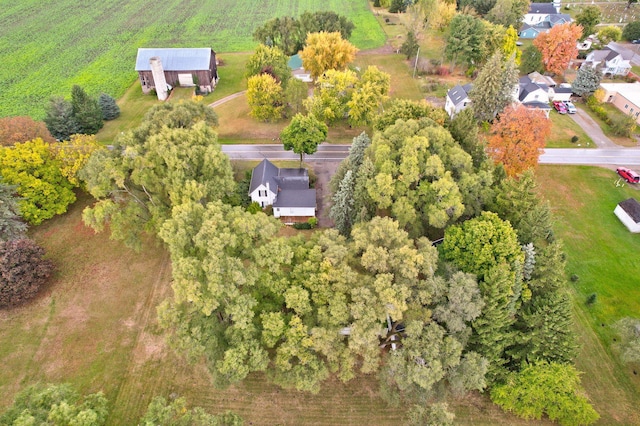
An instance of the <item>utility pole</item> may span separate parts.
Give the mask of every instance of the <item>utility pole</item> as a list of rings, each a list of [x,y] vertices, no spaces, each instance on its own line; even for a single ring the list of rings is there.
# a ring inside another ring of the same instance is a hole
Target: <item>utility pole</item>
[[[414,68],[413,73],[413,77],[411,78],[415,78],[416,68],[417,70],[417,65],[420,49],[420,47],[418,47],[418,49],[415,60]]]

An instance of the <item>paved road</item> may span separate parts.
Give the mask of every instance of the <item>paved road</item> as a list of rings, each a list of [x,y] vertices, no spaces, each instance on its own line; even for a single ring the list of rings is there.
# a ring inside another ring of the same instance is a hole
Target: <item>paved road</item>
[[[570,149],[546,149],[539,159],[541,164],[603,165],[615,165],[631,167],[640,165],[640,148],[594,149]],[[296,160],[300,157],[292,152],[283,150],[282,145],[277,144],[273,145],[223,145],[222,150],[232,159],[257,160],[267,159],[272,160]],[[332,161],[344,159],[348,155],[349,145],[337,145],[323,144],[318,147],[318,152],[312,155],[305,155],[305,161]]]

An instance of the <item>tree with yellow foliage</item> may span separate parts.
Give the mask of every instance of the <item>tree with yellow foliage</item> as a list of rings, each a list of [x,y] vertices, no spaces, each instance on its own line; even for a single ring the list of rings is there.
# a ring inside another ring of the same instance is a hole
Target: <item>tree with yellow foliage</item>
[[[310,72],[311,76],[315,79],[322,75],[326,70],[344,70],[354,59],[358,49],[346,40],[344,40],[339,32],[322,32],[315,33],[308,33],[305,46],[300,55],[304,68]]]

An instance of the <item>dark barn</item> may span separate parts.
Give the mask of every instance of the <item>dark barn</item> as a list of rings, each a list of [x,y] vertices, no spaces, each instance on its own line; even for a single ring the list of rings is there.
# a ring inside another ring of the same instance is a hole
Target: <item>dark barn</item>
[[[179,86],[197,86],[201,92],[208,93],[213,90],[218,80],[217,68],[215,52],[210,48],[139,48],[135,68],[138,72],[143,92],[147,93],[156,88],[151,63],[151,58],[158,59],[167,84],[169,88]]]

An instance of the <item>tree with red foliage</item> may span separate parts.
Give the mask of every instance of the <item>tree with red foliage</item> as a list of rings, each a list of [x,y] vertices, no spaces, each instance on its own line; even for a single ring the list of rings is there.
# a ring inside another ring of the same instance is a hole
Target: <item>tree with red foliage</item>
[[[530,109],[520,104],[516,107],[512,106],[508,107],[492,125],[488,144],[489,154],[496,163],[502,163],[508,176],[516,176],[526,170],[536,166],[541,152],[544,147],[546,138],[551,134],[551,123],[542,110]]]
[[[34,121],[32,118],[24,116],[16,116],[14,117],[6,117],[0,119],[0,145],[5,146],[11,146],[17,143],[27,142],[37,138],[41,138],[46,142],[56,142],[52,136],[44,123],[39,121]]]
[[[53,263],[49,260],[43,259],[44,249],[38,245],[32,240],[24,238],[0,243],[0,307],[14,306],[23,303],[35,295],[50,276],[53,270]]]
[[[571,60],[577,57],[578,52],[577,47],[577,42],[582,35],[582,27],[573,23],[564,23],[566,24],[557,25],[551,28],[548,32],[539,34],[533,41],[534,46],[542,53],[542,61],[546,71],[556,74],[561,74],[567,69]]]

